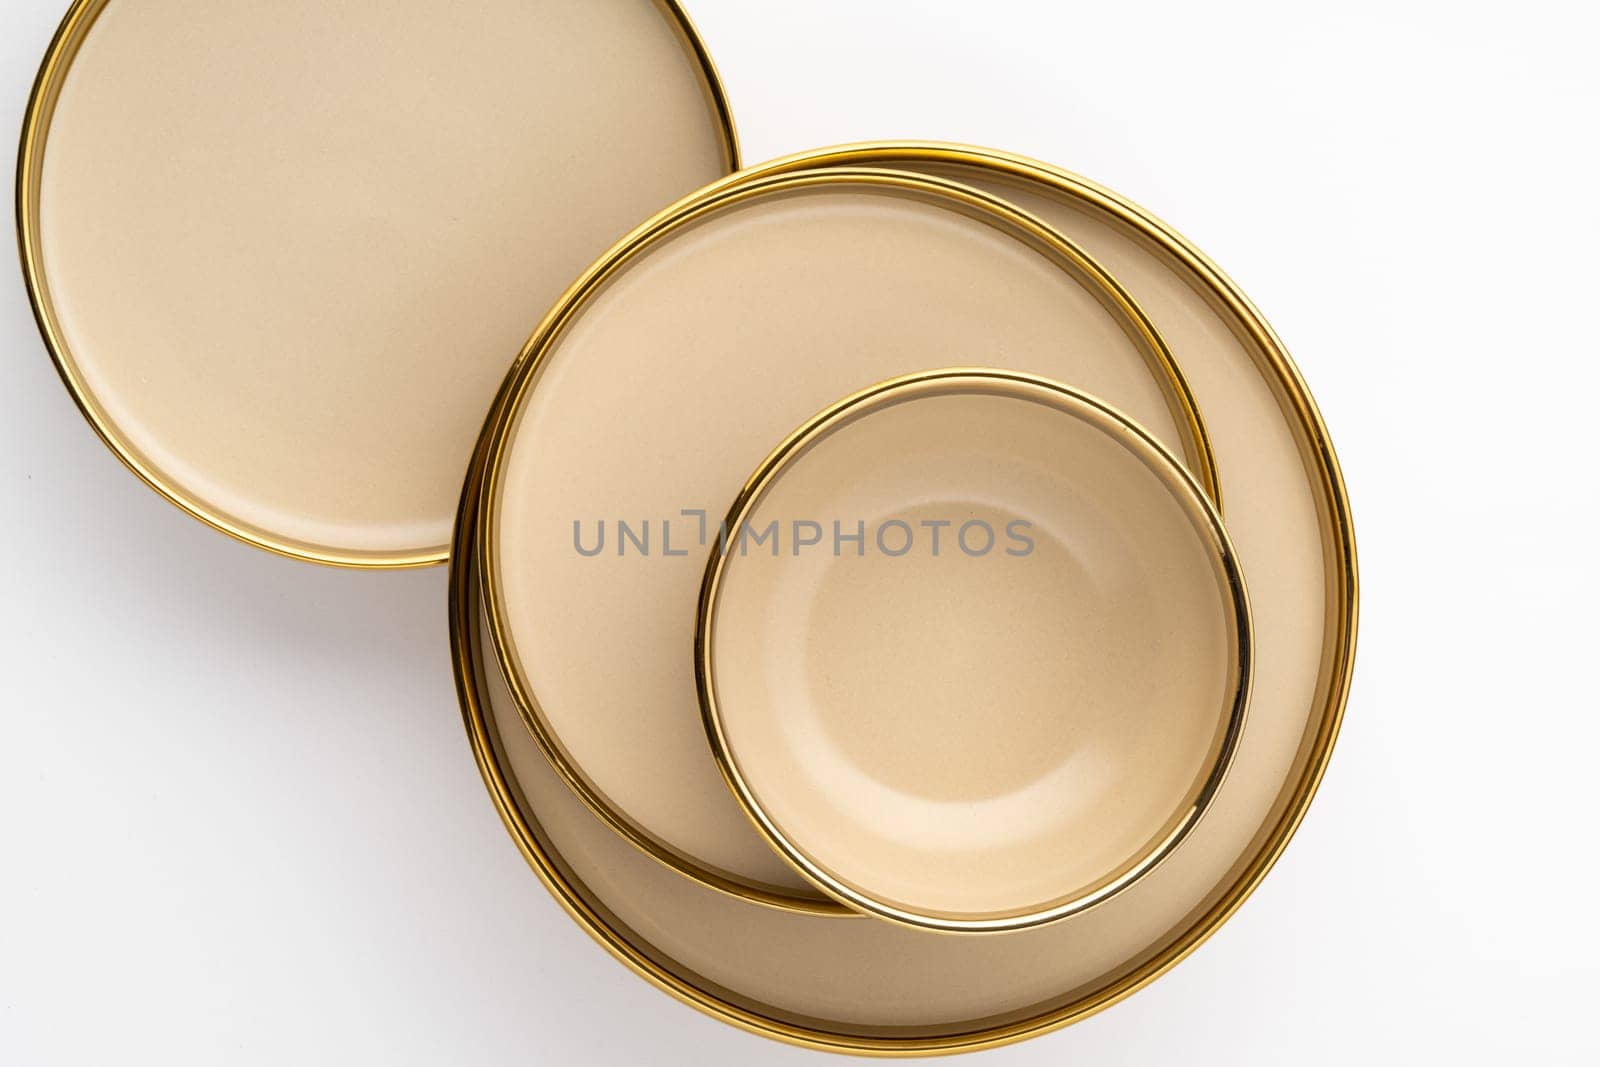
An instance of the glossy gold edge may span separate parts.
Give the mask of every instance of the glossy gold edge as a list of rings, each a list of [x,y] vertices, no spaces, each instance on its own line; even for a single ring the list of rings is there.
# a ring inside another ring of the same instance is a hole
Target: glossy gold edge
[[[233,539],[283,557],[347,569],[390,570],[438,565],[448,559],[449,545],[435,546],[419,551],[341,551],[294,539],[280,538],[213,508],[166,477],[117,431],[113,420],[101,409],[78,372],[62,333],[44,270],[39,214],[43,163],[54,109],[72,64],[99,15],[114,0],[73,0],[46,50],[28,98],[21,129],[16,175],[15,216],[19,257],[32,314],[50,358],[79,411],[103,443],[141,481],[174,506]],[[722,135],[725,165],[737,172],[741,159],[737,132],[724,85],[701,36],[678,0],[652,0],[665,15],[701,72],[703,88]]]
[[[854,185],[870,191],[916,195],[965,213],[1011,236],[1052,261],[1104,305],[1143,354],[1158,384],[1168,390],[1169,403],[1184,404],[1182,397],[1190,396],[1187,417],[1177,419],[1190,458],[1209,493],[1219,484],[1207,435],[1182,374],[1155,328],[1131,297],[1081,248],[1033,216],[989,194],[941,177],[862,167],[806,169],[803,173],[737,173],[691,194],[640,225],[599,260],[560,299],[530,339],[508,377],[509,394],[489,440],[481,529],[475,554],[497,660],[524,721],[552,765],[590,810],[634,845],[676,871],[708,887],[765,906],[811,914],[850,917],[860,914],[825,895],[807,896],[708,865],[665,842],[630,818],[585,774],[550,727],[522,669],[515,639],[503,622],[504,602],[500,588],[498,554],[492,533],[498,528],[500,481],[506,451],[525,397],[535,387],[546,358],[571,322],[616,274],[655,244],[714,213],[766,195],[832,185]]]
[[[734,745],[729,741],[717,687],[713,643],[722,586],[732,555],[714,545],[709,555],[699,595],[694,649],[696,686],[708,742],[725,781],[759,834],[803,875],[825,893],[851,907],[917,929],[950,933],[992,933],[1028,929],[1081,913],[1131,885],[1167,857],[1198,824],[1230,768],[1245,721],[1252,682],[1253,626],[1244,577],[1220,516],[1198,481],[1169,449],[1127,415],[1102,400],[1046,377],[997,368],[955,367],[903,375],[876,383],[827,407],[786,437],[755,470],[731,505],[721,530],[739,530],[785,472],[826,437],[879,410],[934,395],[985,395],[1016,399],[1085,419],[1141,461],[1174,496],[1206,546],[1216,578],[1233,617],[1229,640],[1231,691],[1204,768],[1187,791],[1184,801],[1140,852],[1101,879],[1041,907],[980,915],[922,910],[889,899],[835,875],[794,840],[773,817],[747,779]]]
[[[986,148],[941,142],[907,140],[867,142],[794,154],[750,169],[729,179],[817,166],[873,164],[892,167],[896,159],[974,166],[1043,186],[1093,208],[1099,218],[1135,236],[1183,281],[1220,311],[1295,424],[1294,436],[1317,486],[1327,581],[1328,631],[1316,691],[1324,694],[1316,728],[1304,742],[1307,764],[1282,802],[1284,811],[1255,837],[1259,843],[1217,900],[1196,908],[1170,943],[1135,955],[1125,970],[1089,993],[1066,992],[1067,999],[1019,1020],[1013,1012],[991,1026],[976,1022],[948,1033],[880,1037],[800,1025],[751,1010],[718,993],[716,982],[690,983],[629,943],[617,928],[623,926],[589,904],[540,842],[535,826],[518,807],[483,715],[469,661],[472,620],[462,621],[477,572],[471,556],[481,458],[475,456],[458,520],[449,594],[453,658],[462,712],[474,757],[502,820],[529,864],[561,906],[599,944],[646,981],[693,1008],[748,1032],[812,1050],[890,1058],[953,1054],[1001,1047],[1061,1029],[1117,1004],[1167,973],[1203,945],[1249,898],[1286,849],[1325,773],[1342,721],[1352,676],[1359,609],[1359,578],[1351,512],[1342,474],[1324,423],[1302,377],[1271,327],[1227,275],[1176,230],[1129,200],[1078,175],[1028,157]],[[484,441],[492,435],[498,416],[493,408],[485,425]]]

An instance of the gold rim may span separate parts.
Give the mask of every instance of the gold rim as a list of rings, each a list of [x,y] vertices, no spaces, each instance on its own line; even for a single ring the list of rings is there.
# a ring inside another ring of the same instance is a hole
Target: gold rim
[[[1076,279],[1110,311],[1143,355],[1171,405],[1183,413],[1176,421],[1184,436],[1186,457],[1206,491],[1215,498],[1219,481],[1205,427],[1185,380],[1155,328],[1127,293],[1082,249],[1039,220],[986,193],[944,179],[888,170],[855,167],[809,169],[787,173],[743,173],[721,180],[673,205],[629,234],[572,286],[533,335],[508,377],[507,403],[492,425],[477,560],[488,605],[495,654],[527,727],[561,776],[595,814],[639,848],[688,877],[714,889],[766,906],[812,914],[851,915],[856,913],[823,894],[804,895],[711,866],[664,841],[631,818],[590,779],[560,741],[522,668],[515,639],[504,624],[505,606],[499,579],[499,558],[492,531],[499,527],[501,478],[505,455],[520,411],[556,342],[607,281],[660,241],[715,212],[768,195],[842,185],[888,194],[916,196],[958,210],[1022,240]]]
[[[117,431],[114,421],[103,411],[80,374],[63,336],[44,270],[39,221],[42,166],[55,106],[73,62],[99,15],[113,0],[74,0],[59,26],[43,58],[26,107],[18,152],[15,207],[17,236],[23,276],[36,324],[58,373],[82,415],[109,450],[144,483],[174,505],[230,537],[281,556],[332,566],[365,569],[398,569],[440,564],[448,558],[448,546],[401,552],[345,552],[273,535],[215,509],[167,478]],[[724,140],[725,164],[736,171],[741,163],[737,134],[723,83],[693,23],[676,0],[652,0],[666,14],[701,70],[705,92]]]
[[[477,689],[472,591],[479,569],[471,558],[486,451],[504,402],[504,390],[493,408],[469,470],[455,534],[449,596],[452,657],[465,729],[482,777],[507,830],[544,885],[579,925],[621,962],[656,987],[712,1017],[761,1036],[815,1050],[890,1057],[959,1053],[1003,1046],[1066,1027],[1124,1000],[1187,958],[1241,907],[1278,859],[1299,826],[1325,772],[1341,724],[1353,669],[1359,596],[1356,550],[1348,498],[1328,433],[1300,375],[1277,337],[1245,296],[1207,257],[1169,226],[1122,197],[1073,174],[1024,157],[981,148],[926,142],[877,142],[804,153],[767,164],[755,173],[841,164],[892,165],[895,159],[974,166],[1012,176],[1093,208],[1099,217],[1138,237],[1227,318],[1277,396],[1280,408],[1295,424],[1306,472],[1318,492],[1327,585],[1327,638],[1318,680],[1314,729],[1308,731],[1306,765],[1280,796],[1284,811],[1264,830],[1254,854],[1217,900],[1190,921],[1162,950],[1098,989],[1028,1018],[939,1036],[876,1037],[836,1032],[774,1018],[735,1000],[709,982],[690,982],[630,942],[614,919],[593,905],[543,840],[538,824],[507,774]]]
[[[918,929],[961,933],[1016,931],[1046,924],[1082,911],[1120,892],[1159,864],[1191,833],[1226,777],[1244,725],[1252,678],[1253,631],[1246,588],[1236,555],[1218,512],[1195,479],[1163,444],[1112,406],[1056,381],[1020,372],[990,368],[948,368],[887,379],[841,400],[813,417],[786,438],[757,468],[733,502],[721,530],[742,530],[756,507],[791,465],[829,434],[873,412],[921,397],[962,393],[1009,397],[1043,405],[1085,419],[1135,453],[1172,493],[1205,543],[1234,620],[1230,636],[1234,685],[1204,774],[1198,778],[1181,807],[1140,854],[1081,891],[1043,907],[988,917],[964,917],[918,910],[846,881],[818,862],[781,826],[750,785],[735,746],[729,740],[717,686],[713,642],[721,590],[732,554],[713,546],[700,591],[695,639],[696,686],[708,740],[722,775],[754,826],[767,842],[818,888],[847,906]]]

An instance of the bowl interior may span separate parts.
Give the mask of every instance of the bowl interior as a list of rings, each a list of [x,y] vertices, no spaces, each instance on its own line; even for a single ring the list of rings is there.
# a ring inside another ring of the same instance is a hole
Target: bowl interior
[[[730,525],[707,615],[704,646],[713,738],[732,780],[774,843],[823,888],[890,918],[952,926],[1033,922],[1084,907],[1136,877],[1196,818],[1241,710],[1248,628],[1225,540],[1199,492],[1159,447],[1111,411],[1062,389],[969,375],[889,389],[823,420],[763,469]]]

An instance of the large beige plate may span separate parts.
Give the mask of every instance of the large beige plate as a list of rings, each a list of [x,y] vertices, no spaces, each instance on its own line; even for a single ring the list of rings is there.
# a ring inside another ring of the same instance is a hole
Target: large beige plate
[[[1084,914],[1038,930],[971,938],[925,933],[867,920],[838,922],[749,905],[679,879],[624,845],[573,798],[527,735],[494,672],[480,679],[481,622],[473,561],[458,557],[452,576],[452,636],[465,723],[488,788],[512,835],[546,885],[582,926],[626,964],[662,988],[715,1017],[777,1039],[838,1051],[902,1054],[971,1050],[1012,1041],[1073,1022],[1130,994],[1181,960],[1235,911],[1279,856],[1308,807],[1332,749],[1347,693],[1354,649],[1357,590],[1354,544],[1343,486],[1325,430],[1303,383],[1267,326],[1232,285],[1182,238],[1132,204],[1067,173],[1002,153],[937,145],[896,144],[830,150],[777,162],[762,172],[845,163],[936,169],[1010,194],[1094,251],[1147,307],[1179,353],[1213,429],[1231,536],[1252,586],[1258,660],[1250,717],[1229,778],[1197,831],[1163,865],[1127,891]],[[471,551],[482,454],[464,496],[456,544]]]
[[[1251,631],[1244,583],[1218,513],[1178,461],[1146,432],[1097,400],[1055,382],[1002,369],[948,368],[891,379],[839,401],[788,437],[750,478],[729,512],[701,588],[695,675],[709,740],[725,778],[769,843],[823,891],[860,910],[913,926],[967,933],[1023,929],[1083,911],[1134,883],[1193,832],[1226,772],[1249,700]]]
[[[77,0],[45,57],[24,124],[19,164],[18,218],[25,275],[43,336],[74,399],[110,448],[150,486],[204,521],[248,542],[298,558],[356,566],[406,566],[443,560],[462,472],[487,404],[532,327],[575,275],[639,220],[738,165],[734,131],[714,71],[675,0],[371,0]]]
[[[1000,201],[940,179],[851,169],[769,177],[694,195],[643,227],[591,269],[542,324],[510,386],[510,406],[489,461],[482,558],[498,653],[532,730],[574,789],[629,839],[694,879],[779,906],[839,911],[768,849],[722,785],[701,732],[691,659],[695,601],[710,533],[751,470],[785,434],[837,398],[887,377],[960,363],[1000,365],[1068,382],[1122,409],[1188,461],[1204,485],[1213,477],[1199,421],[1166,351],[1138,309],[1080,252]]]

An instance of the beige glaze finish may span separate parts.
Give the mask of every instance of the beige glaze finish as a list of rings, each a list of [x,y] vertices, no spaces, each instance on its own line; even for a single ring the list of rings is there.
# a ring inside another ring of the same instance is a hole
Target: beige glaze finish
[[[533,728],[575,788],[635,842],[695,877],[773,898],[774,903],[837,909],[771,852],[722,785],[700,729],[691,656],[695,605],[710,530],[756,464],[784,434],[839,397],[889,376],[979,359],[1070,381],[1127,409],[1180,453],[1197,449],[1173,413],[1173,388],[1139,319],[1092,270],[1045,246],[1003,206],[966,202],[973,194],[902,174],[876,179],[845,171],[743,192],[735,203],[713,203],[634,250],[584,298],[558,310],[531,348],[538,358],[517,381],[517,407],[506,423],[488,507],[486,567],[500,653]]]
[[[1055,383],[1005,372],[948,370],[899,379],[866,390],[817,416],[766,460],[726,519],[726,550],[714,552],[702,591],[698,679],[709,737],[728,781],[772,844],[823,890],[862,910],[916,926],[967,932],[1023,928],[1074,914],[1120,891],[1169,853],[1195,825],[1221,780],[1248,701],[1250,629],[1242,581],[1215,508],[1167,451],[1113,410]],[[834,540],[832,524],[862,540]]]
[[[564,788],[522,726],[493,670],[482,672],[477,570],[460,555],[452,575],[452,637],[465,724],[490,794],[514,839],[546,886],[584,929],[629,967],[671,994],[715,1017],[775,1039],[836,1051],[902,1055],[971,1050],[1005,1044],[1075,1022],[1131,994],[1186,957],[1242,904],[1286,846],[1314,793],[1337,734],[1352,664],[1357,597],[1354,547],[1343,486],[1325,429],[1303,384],[1276,339],[1229,281],[1173,231],[1124,200],[1072,175],[1014,156],[953,146],[901,144],[831,150],[779,162],[778,167],[860,163],[944,168],[958,162],[967,181],[1012,192],[1031,187],[1038,213],[1113,265],[1171,338],[1214,425],[1230,533],[1251,581],[1258,660],[1250,716],[1230,773],[1206,818],[1174,855],[1127,891],[1088,912],[1036,930],[968,939],[930,934],[885,923],[828,921],[751,906],[675,877],[617,839]],[[475,537],[477,494],[468,486],[456,541],[466,553]],[[489,710],[478,697],[492,686]]]
[[[532,328],[575,275],[635,223],[729,169],[735,153],[716,85],[674,7],[645,0],[389,0],[349,5],[310,0],[96,0],[76,5],[45,71],[24,151],[22,217],[41,323],[78,401],[116,451],[168,496],[215,525],[268,548],[325,562],[397,566],[442,560],[465,463],[495,390]]]

